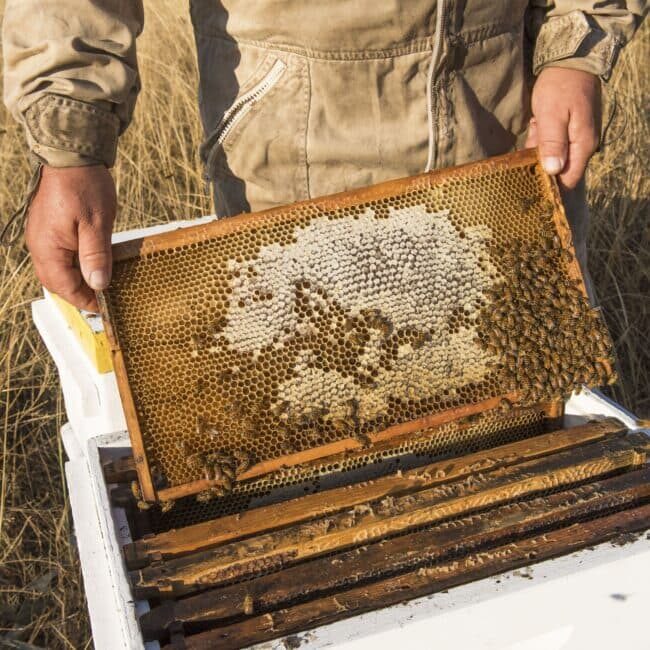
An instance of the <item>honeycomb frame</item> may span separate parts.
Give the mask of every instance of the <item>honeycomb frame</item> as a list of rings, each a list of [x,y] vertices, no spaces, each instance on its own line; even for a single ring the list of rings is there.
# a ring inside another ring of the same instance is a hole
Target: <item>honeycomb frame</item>
[[[219,356],[229,344],[242,346],[240,358],[259,356],[260,345],[252,353],[245,336],[226,340],[223,333],[232,323],[213,309],[207,323],[200,321],[192,309],[217,302],[231,311],[230,295],[239,291],[239,323],[244,325],[236,334],[254,326],[260,312],[245,313],[249,303],[275,299],[272,293],[252,296],[246,282],[255,286],[254,249],[258,255],[278,242],[264,230],[280,230],[284,248],[296,255],[296,231],[302,236],[312,224],[369,221],[402,233],[403,223],[412,224],[417,234],[420,223],[433,218],[451,243],[447,244],[447,274],[462,250],[465,256],[456,296],[473,296],[470,308],[454,303],[444,305],[450,318],[444,322],[451,335],[461,335],[467,349],[467,334],[476,335],[477,326],[490,318],[486,296],[509,271],[498,268],[499,258],[490,250],[480,222],[472,231],[452,209],[439,208],[445,201],[445,191],[470,191],[469,206],[488,201],[488,210],[507,209],[524,222],[506,226],[511,237],[523,239],[527,226],[539,240],[554,238],[562,276],[582,302],[587,302],[585,285],[573,249],[571,234],[555,180],[543,172],[535,150],[526,150],[446,170],[437,171],[252,214],[245,214],[113,245],[114,273],[111,287],[97,296],[111,348],[143,499],[148,502],[171,500],[213,489],[223,494],[224,481],[231,490],[233,482],[246,481],[290,467],[358,449],[370,449],[377,443],[491,410],[558,400],[562,395],[549,389],[544,395],[521,389],[520,376],[507,372],[507,351],[498,351],[483,332],[473,339],[472,357],[449,356],[449,363],[465,367],[481,359],[478,372],[467,381],[463,370],[457,371],[459,387],[438,369],[440,384],[436,396],[416,394],[395,402],[407,405],[392,418],[374,412],[366,418],[359,417],[358,383],[370,382],[369,394],[378,386],[372,377],[357,376],[347,412],[291,419],[283,440],[302,439],[300,449],[277,445],[284,401],[269,405],[268,394],[257,404],[260,421],[269,414],[264,425],[268,442],[265,454],[237,453],[237,446],[258,435],[244,409],[234,410],[225,424],[214,428],[205,414],[211,412],[209,398],[217,395],[213,372],[211,393],[202,392],[202,378],[188,372],[191,360],[210,352]],[[418,346],[441,355],[446,348],[430,349],[432,327],[426,340],[419,329],[414,334],[403,324],[399,329],[379,311],[355,305],[346,310],[342,328],[361,329],[361,350],[376,330],[385,340],[395,331],[412,356]],[[200,287],[197,298],[188,288],[191,279],[180,277],[184,261],[186,275],[196,269],[196,256],[210,246],[225,246],[228,283],[218,276],[216,295]],[[306,303],[311,314],[332,308],[319,303],[319,286],[310,297],[302,279],[294,280],[295,304]],[[281,385],[288,394],[287,384],[311,409],[316,398],[307,400],[304,385],[318,389],[322,373],[310,382],[295,373],[296,381]],[[183,432],[168,423],[196,397],[195,421],[182,420]],[[506,185],[485,199],[477,187],[485,180]],[[170,395],[157,384],[171,378],[184,388]],[[407,366],[391,378],[393,391],[414,368]],[[225,385],[233,373],[232,367],[220,368],[216,384]],[[328,226],[318,233],[330,243],[339,232]],[[612,371],[603,351],[602,372],[596,379],[608,378]],[[255,335],[276,346],[277,338],[258,328]],[[420,387],[430,387],[435,374],[423,372]],[[392,201],[405,208],[398,216],[403,220],[397,227]],[[152,298],[145,289],[158,281],[158,293]],[[193,333],[171,335],[185,324]],[[171,447],[173,436],[182,438],[177,452]],[[224,460],[205,462],[211,451]],[[474,276],[490,279],[477,286],[472,284]],[[156,393],[160,410],[146,399]],[[523,183],[523,190],[518,196],[512,183]],[[330,392],[340,390],[335,380],[328,384]],[[167,269],[163,263],[174,258],[175,268]],[[184,355],[174,352],[182,338]],[[368,278],[382,271],[371,265]],[[583,378],[579,373],[569,379],[571,383]],[[248,377],[247,390],[257,385]],[[232,443],[225,453],[223,439]],[[491,216],[493,230],[500,224]],[[421,209],[411,220],[414,207]],[[167,354],[166,364],[157,357]],[[516,181],[509,182],[510,175],[518,175]],[[303,431],[317,430],[311,437]],[[165,319],[169,311],[177,317]],[[236,282],[245,268],[244,279]],[[219,448],[210,440],[218,438]],[[428,257],[419,248],[420,258]],[[163,471],[159,466],[166,455]],[[277,384],[272,395],[277,399]],[[170,482],[169,474],[178,473]],[[274,268],[272,263],[261,269]]]

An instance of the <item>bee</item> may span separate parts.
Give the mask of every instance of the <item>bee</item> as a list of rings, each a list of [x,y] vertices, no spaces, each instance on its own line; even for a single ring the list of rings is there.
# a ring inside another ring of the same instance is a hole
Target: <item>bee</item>
[[[368,435],[366,434],[355,432],[353,436],[356,441],[363,447],[369,447],[372,445],[372,441]]]
[[[243,610],[245,615],[250,616],[254,614],[254,602],[253,598],[250,594],[246,594],[243,603]]]
[[[202,393],[203,393],[206,387],[205,382],[202,378],[198,378],[195,383],[194,388],[194,395],[198,397]]]
[[[269,410],[276,417],[287,416],[290,407],[290,403],[285,400],[272,404]]]
[[[356,323],[354,319],[350,317],[348,317],[344,322],[343,328],[345,332],[350,332],[356,328]]]
[[[508,399],[504,398],[502,398],[499,403],[499,409],[502,413],[506,413],[512,410],[512,404]]]
[[[195,497],[197,502],[202,504],[207,503],[212,500],[214,496],[212,490],[205,490],[198,493]]]
[[[196,424],[195,428],[196,434],[200,437],[202,436],[204,432],[207,425],[207,424],[203,417],[199,416],[197,416],[196,420]]]
[[[161,489],[168,486],[167,479],[158,466],[154,465],[151,468],[151,472],[152,478],[154,485],[157,489]]]
[[[228,382],[234,380],[238,374],[237,370],[233,369],[227,369],[219,373],[218,379],[223,382]]]
[[[285,454],[291,454],[295,452],[295,448],[294,447],[288,440],[285,440],[280,443],[280,447],[281,451]]]
[[[523,377],[520,380],[521,388],[524,390],[530,390],[532,387],[532,383],[530,379],[531,378]]]
[[[185,461],[186,465],[191,469],[195,471],[201,471],[205,467],[206,461],[205,455],[201,452],[197,452],[186,456]]]
[[[196,501],[199,503],[207,503],[215,498],[219,497],[224,496],[226,492],[223,488],[219,486],[214,486],[216,487],[211,487],[201,492],[196,495]]]
[[[343,418],[334,418],[331,420],[331,424],[335,431],[339,433],[343,433],[347,434],[351,432],[354,428],[354,422],[350,420]]]
[[[210,332],[213,337],[217,337],[222,330],[225,329],[228,324],[228,320],[225,316],[221,316],[212,326]]]
[[[357,346],[361,346],[365,345],[367,338],[362,332],[354,331],[350,333],[348,338],[352,344]]]
[[[205,480],[211,481],[215,479],[215,474],[216,464],[211,464],[206,461],[206,463],[203,468],[203,475]]]
[[[360,314],[368,324],[374,320],[382,317],[381,310],[374,308],[369,308],[360,310]]]
[[[236,470],[236,474],[240,474],[247,471],[251,465],[251,458],[249,454],[242,450],[234,450],[233,454],[237,462]]]
[[[222,481],[224,477],[223,471],[221,466],[219,463],[215,462],[212,466],[212,478],[216,481]]]
[[[379,330],[385,337],[389,337],[393,330],[392,324],[389,319],[382,315],[378,310],[374,310],[372,314],[366,320],[368,328]]]
[[[235,469],[231,463],[227,463],[223,462],[225,463],[221,463],[220,467],[223,474],[223,480],[228,479],[232,482],[235,478]]]
[[[597,328],[592,328],[591,335],[592,338],[597,342],[602,342],[603,340],[603,335],[601,331]]]
[[[184,439],[179,441],[175,441],[174,445],[181,455],[185,458],[189,455],[189,451],[187,443]]]
[[[192,340],[193,348],[191,352],[191,358],[198,358],[199,354],[202,344],[201,340],[199,336],[194,333],[191,338]]]
[[[380,325],[379,329],[383,337],[386,338],[390,337],[393,332],[393,325],[389,321],[385,321]]]
[[[144,501],[145,500],[138,500],[137,503],[138,510],[145,511],[150,509],[152,504]]]
[[[551,318],[547,316],[542,321],[544,326],[547,330],[552,331],[555,329],[556,325],[555,321]]]
[[[142,495],[140,487],[138,482],[136,481],[132,481],[130,485],[131,492],[133,496],[136,500],[138,500],[142,499]]]
[[[343,402],[343,406],[347,415],[353,417],[357,415],[359,406],[359,401],[355,398],[349,398]]]
[[[226,475],[224,475],[221,482],[221,486],[224,490],[224,491],[228,492],[232,491],[233,487],[234,487],[234,483],[232,478]]]
[[[174,506],[175,502],[172,500],[168,500],[166,501],[161,501],[160,504],[161,512],[164,513],[171,511]]]
[[[209,427],[205,429],[204,428],[204,433],[207,433],[209,437],[213,440],[218,440],[221,436],[220,432],[214,427]]]

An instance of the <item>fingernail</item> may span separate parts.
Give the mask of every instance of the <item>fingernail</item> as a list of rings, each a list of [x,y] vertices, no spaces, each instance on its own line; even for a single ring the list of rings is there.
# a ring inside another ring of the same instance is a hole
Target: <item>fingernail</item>
[[[108,284],[108,277],[107,273],[103,270],[99,269],[100,270],[95,270],[90,273],[88,281],[89,285],[92,289],[96,291],[103,290]]]
[[[555,175],[561,172],[562,168],[564,167],[564,163],[561,158],[554,156],[547,156],[542,159],[542,164],[546,172],[551,175]]]

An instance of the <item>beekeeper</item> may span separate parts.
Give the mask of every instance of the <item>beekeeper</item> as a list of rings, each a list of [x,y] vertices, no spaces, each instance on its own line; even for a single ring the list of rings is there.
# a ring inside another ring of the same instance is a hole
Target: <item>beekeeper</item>
[[[646,0],[330,0],[312,3],[305,0],[192,0],[190,4],[197,46],[200,76],[200,113],[206,135],[201,154],[213,185],[217,213],[221,216],[256,210],[504,153],[517,147],[539,145],[544,168],[560,178],[579,253],[584,258],[587,215],[582,178],[588,161],[599,144],[601,81],[608,81],[620,51],[638,26],[646,9]],[[129,125],[140,86],[136,59],[136,38],[144,26],[142,0],[6,0],[3,31],[5,102],[15,117],[23,123],[34,162],[25,238],[39,279],[47,287],[81,308],[95,308],[93,289],[106,288],[111,274],[110,238],[116,211],[116,192],[110,169],[115,161],[119,137]]]

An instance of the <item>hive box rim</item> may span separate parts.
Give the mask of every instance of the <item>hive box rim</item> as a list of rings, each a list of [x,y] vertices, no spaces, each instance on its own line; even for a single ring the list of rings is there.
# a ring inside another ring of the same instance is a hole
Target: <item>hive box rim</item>
[[[449,168],[430,171],[418,175],[391,180],[377,184],[251,213],[247,213],[113,244],[112,249],[114,262],[148,256],[161,250],[203,242],[214,237],[247,230],[266,223],[289,209],[312,206],[324,212],[419,189],[431,187],[457,177],[465,179],[474,175],[540,164],[541,175],[553,208],[553,221],[562,246],[574,252],[572,236],[556,180],[543,171],[537,149],[524,149],[513,152]],[[148,502],[171,500],[198,493],[215,483],[207,479],[197,480],[158,490],[154,486],[144,441],[119,339],[108,304],[108,290],[97,292],[98,304],[111,350],[119,392],[122,400],[127,426],[133,449],[133,455],[143,499]],[[395,425],[370,436],[373,442],[443,424],[497,407],[501,400],[518,401],[518,393],[512,392],[500,396],[465,406],[445,410],[438,413]],[[237,480],[246,480],[287,466],[327,457],[339,451],[345,451],[344,443],[353,450],[362,443],[350,438],[311,449],[258,463]],[[578,281],[578,287],[586,297],[587,291],[577,259],[573,256],[566,268],[569,278]]]

